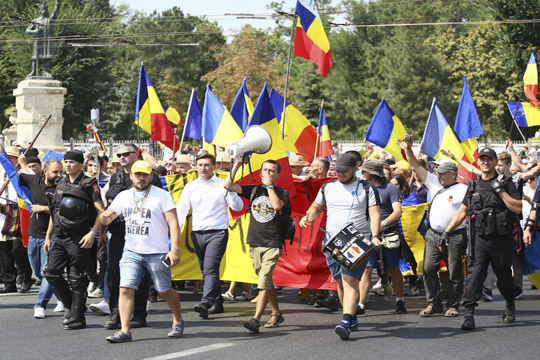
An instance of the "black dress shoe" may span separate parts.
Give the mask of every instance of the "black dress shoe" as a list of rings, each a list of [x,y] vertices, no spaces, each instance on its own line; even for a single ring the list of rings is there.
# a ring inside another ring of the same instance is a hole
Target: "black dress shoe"
[[[17,291],[17,287],[15,286],[7,286],[2,289],[0,289],[0,294],[12,293],[16,293]]]
[[[207,320],[209,311],[208,310],[208,305],[205,303],[200,303],[194,307],[194,312],[195,310],[198,314],[199,312],[199,316]]]
[[[105,323],[104,328],[108,330],[111,330],[120,329],[120,319],[118,314],[111,314],[109,317],[108,321]]]
[[[213,306],[208,309],[208,314],[217,314],[222,313],[224,312],[224,308],[222,303],[215,303]]]
[[[142,318],[136,318],[134,317],[130,322],[130,327],[133,328],[140,328],[145,327],[147,326],[147,322],[146,319]]]
[[[64,325],[64,330],[77,330],[86,328],[86,323],[85,319],[81,320],[73,320]]]
[[[26,283],[26,282],[22,284],[18,290],[20,293],[24,293],[29,292],[32,286],[32,284],[30,283]]]

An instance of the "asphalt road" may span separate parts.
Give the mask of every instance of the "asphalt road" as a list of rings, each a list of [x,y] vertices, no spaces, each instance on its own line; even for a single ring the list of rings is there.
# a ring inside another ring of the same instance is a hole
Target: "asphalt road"
[[[334,328],[341,318],[341,313],[306,305],[300,301],[297,289],[285,289],[278,294],[285,321],[278,329],[262,329],[259,335],[252,335],[241,325],[253,315],[254,305],[248,302],[226,302],[226,312],[202,321],[192,309],[201,295],[194,295],[189,291],[180,291],[186,328],[184,338],[172,339],[166,337],[172,318],[165,302],[154,303],[148,319],[149,327],[133,330],[133,343],[109,344],[104,338],[114,332],[102,329],[107,317],[87,313],[87,329],[75,331],[64,331],[61,325],[62,315],[47,310],[48,318],[41,320],[33,318],[33,305],[37,297],[36,287],[30,293],[0,295],[0,359],[131,359],[175,359],[179,358],[200,359],[378,359],[540,359],[540,292],[530,289],[530,283],[525,281],[525,296],[517,302],[517,319],[515,324],[504,325],[501,318],[505,302],[496,290],[493,302],[479,304],[475,318],[478,329],[469,333],[461,331],[462,309],[458,318],[440,316],[420,318],[417,313],[426,306],[424,295],[406,297],[408,314],[394,315],[395,300],[371,294],[366,315],[360,318],[360,331],[352,333],[349,341],[340,340],[334,332]],[[265,315],[262,321],[267,321],[269,316]]]

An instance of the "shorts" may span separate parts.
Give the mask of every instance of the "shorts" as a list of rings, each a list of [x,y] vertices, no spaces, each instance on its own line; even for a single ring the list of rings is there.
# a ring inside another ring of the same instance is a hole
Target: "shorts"
[[[337,263],[334,259],[330,257],[326,257],[326,262],[334,280],[338,280],[341,279],[343,274],[351,276],[359,280],[361,280],[366,267],[366,261],[359,265],[355,270],[351,272],[347,270]]]
[[[273,272],[281,253],[281,249],[277,248],[261,247],[250,247],[250,255],[254,269],[259,279],[258,284],[258,289],[263,290],[270,290],[274,288],[272,277],[273,279]]]
[[[384,259],[385,263],[385,268],[390,269],[394,268],[399,267],[399,260],[401,257],[401,248],[391,249],[384,248],[383,252],[385,255]],[[379,259],[379,251],[374,251],[369,257],[367,263],[367,267],[376,267]]]
[[[137,289],[147,271],[148,271],[154,284],[154,288],[159,292],[165,292],[171,289],[171,273],[170,268],[164,265],[161,259],[167,254],[139,254],[126,249],[125,248],[119,264],[120,270],[120,287],[133,289]]]

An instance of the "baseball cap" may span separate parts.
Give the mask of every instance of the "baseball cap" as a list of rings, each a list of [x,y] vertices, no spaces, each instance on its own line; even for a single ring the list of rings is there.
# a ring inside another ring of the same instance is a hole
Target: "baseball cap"
[[[139,160],[132,164],[131,171],[133,173],[141,173],[150,174],[152,171],[152,167],[150,163],[146,161],[142,160]]]
[[[429,162],[431,166],[435,165],[440,166],[446,163],[452,162],[450,160],[443,158],[439,158],[437,159]]]
[[[336,161],[335,170],[341,172],[347,171],[350,168],[356,167],[357,163],[356,157],[354,155],[345,153],[339,156]]]
[[[489,148],[482,148],[478,153],[478,157],[485,156],[491,157],[493,159],[497,159],[497,155],[495,151],[493,149]]]
[[[408,162],[405,160],[401,160],[396,163],[389,166],[391,168],[400,168],[404,170],[410,170],[410,166]]]
[[[379,177],[384,177],[384,172],[383,170],[384,164],[381,160],[375,159],[366,159],[363,164],[360,168],[360,170]]]
[[[449,171],[453,171],[457,173],[458,169],[457,165],[452,162],[448,161],[449,162],[445,162],[437,167],[434,171],[438,173],[443,174]]]

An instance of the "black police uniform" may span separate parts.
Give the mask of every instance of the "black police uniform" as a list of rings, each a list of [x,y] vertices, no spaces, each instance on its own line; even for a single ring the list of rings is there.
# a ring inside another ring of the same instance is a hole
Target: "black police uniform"
[[[86,293],[88,282],[84,273],[89,259],[88,249],[81,248],[80,241],[91,229],[94,224],[97,215],[97,211],[94,205],[94,201],[101,201],[100,188],[95,178],[86,177],[83,172],[71,183],[68,176],[59,179],[52,202],[51,211],[54,228],[45,272],[45,276],[66,308],[64,324],[66,329],[78,329],[86,327],[84,314],[86,299]],[[69,266],[69,285],[63,276],[65,266]]]
[[[109,255],[107,271],[107,279],[110,295],[110,304],[111,314],[105,326],[108,329],[115,329],[120,327],[120,321],[118,307],[120,276],[119,263],[122,257],[125,243],[125,222],[121,216],[116,219],[108,226],[108,231],[112,234],[109,243]],[[146,309],[147,300],[150,289],[150,277],[147,273],[135,293],[135,301],[133,318],[132,323],[144,325],[147,314]],[[122,191],[132,188],[132,182],[129,175],[123,169],[110,176],[109,184],[109,188],[105,195],[107,200],[107,206],[111,204],[115,197]],[[152,185],[162,188],[160,177],[153,172]]]
[[[468,279],[463,299],[463,306],[467,309],[477,307],[477,301],[481,299],[482,287],[487,275],[488,264],[490,263],[497,277],[497,287],[503,296],[509,304],[514,304],[515,288],[513,280],[511,267],[515,251],[515,244],[513,236],[513,228],[516,217],[506,206],[503,201],[490,185],[494,181],[501,181],[504,190],[513,198],[520,201],[519,193],[510,178],[503,178],[499,175],[499,179],[495,178],[487,180],[478,179],[472,182],[462,203],[468,207],[469,196],[472,215],[472,225],[474,229],[474,258],[472,268],[472,273]]]

